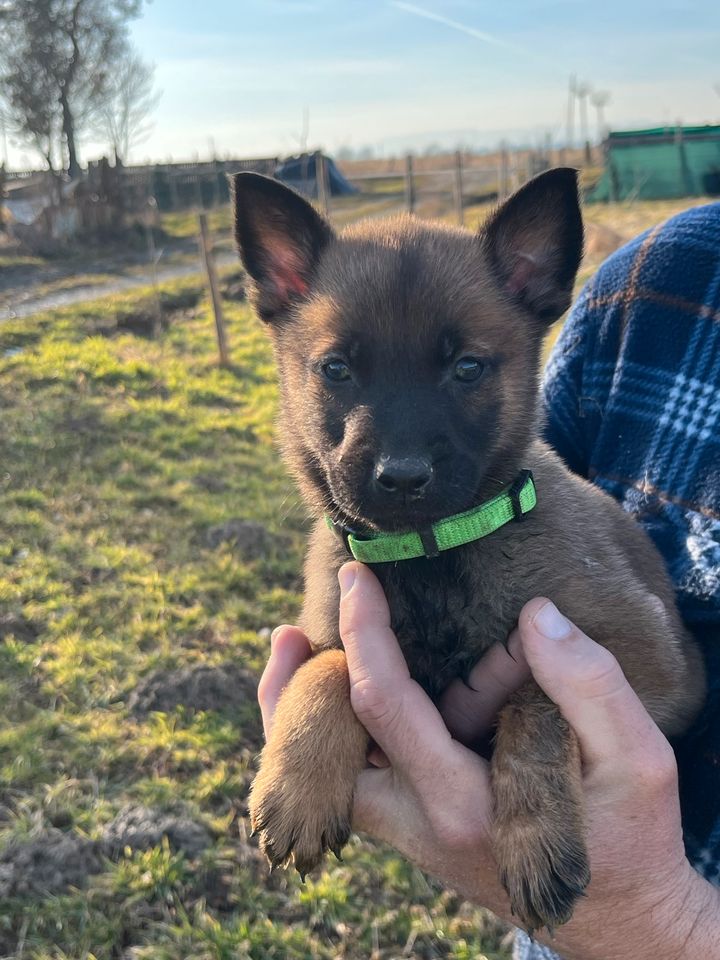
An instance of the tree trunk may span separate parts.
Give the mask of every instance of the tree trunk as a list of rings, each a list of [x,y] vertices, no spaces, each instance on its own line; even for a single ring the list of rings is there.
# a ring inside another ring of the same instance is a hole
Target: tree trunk
[[[85,0],[76,0],[73,9],[69,35],[73,48],[73,55],[69,62],[67,71],[61,85],[60,100],[63,116],[62,128],[66,143],[68,155],[68,172],[71,179],[79,177],[81,170],[76,151],[74,118],[69,104],[68,93],[72,86],[81,56],[78,35],[78,24],[80,12]]]
[[[68,172],[71,179],[75,179],[80,175],[81,171],[80,165],[78,161],[75,140],[74,120],[64,89],[60,96],[60,102],[62,107],[63,119],[62,126],[67,148],[68,156]]]
[[[4,208],[5,184],[5,166],[3,161],[0,165],[0,233],[5,232],[5,219],[3,210]]]

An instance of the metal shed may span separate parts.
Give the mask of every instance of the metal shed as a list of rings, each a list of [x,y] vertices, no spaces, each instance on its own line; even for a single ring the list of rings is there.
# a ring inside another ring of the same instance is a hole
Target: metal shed
[[[692,127],[665,127],[643,130],[611,132],[603,144],[606,161],[604,174],[587,199],[591,202],[632,199],[663,199],[710,195],[720,195],[720,124]]]

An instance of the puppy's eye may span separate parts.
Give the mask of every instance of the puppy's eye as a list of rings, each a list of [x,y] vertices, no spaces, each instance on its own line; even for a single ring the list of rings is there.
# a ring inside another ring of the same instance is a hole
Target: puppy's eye
[[[332,382],[340,382],[348,380],[352,377],[349,366],[344,361],[337,359],[333,359],[323,363],[321,369],[325,377]]]
[[[482,361],[474,357],[463,357],[456,362],[454,370],[454,378],[462,382],[470,382],[478,380],[484,371],[484,365]]]

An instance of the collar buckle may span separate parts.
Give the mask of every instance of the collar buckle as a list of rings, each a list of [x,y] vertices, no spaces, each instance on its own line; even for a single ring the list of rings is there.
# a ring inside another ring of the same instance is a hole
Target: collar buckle
[[[341,541],[346,551],[351,558],[355,559],[349,543],[349,535],[359,536],[358,532],[352,528],[343,524],[339,521],[330,519],[331,528]]]
[[[427,559],[432,559],[440,556],[440,549],[432,525],[425,528],[421,528],[418,533],[422,543],[424,554]]]
[[[513,512],[513,520],[519,522],[524,521],[525,516],[520,499],[520,495],[528,480],[533,481],[533,475],[530,470],[522,469],[512,484],[508,489],[508,495],[510,499]]]

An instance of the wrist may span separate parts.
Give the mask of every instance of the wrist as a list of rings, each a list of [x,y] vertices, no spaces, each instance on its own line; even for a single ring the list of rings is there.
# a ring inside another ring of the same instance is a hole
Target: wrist
[[[714,887],[687,864],[691,875],[687,881],[680,903],[676,899],[674,908],[667,912],[666,917],[670,922],[668,932],[668,940],[671,945],[668,955],[673,960],[694,960],[699,957],[709,960],[720,960],[720,890]]]
[[[588,898],[581,902],[571,922],[565,927],[558,929],[554,938],[540,938],[567,960],[656,960],[661,957],[665,960],[720,960],[720,892],[699,875],[685,859],[672,884],[657,888],[649,875],[646,890],[637,890],[636,897],[607,898],[600,906],[595,899],[591,885]]]

